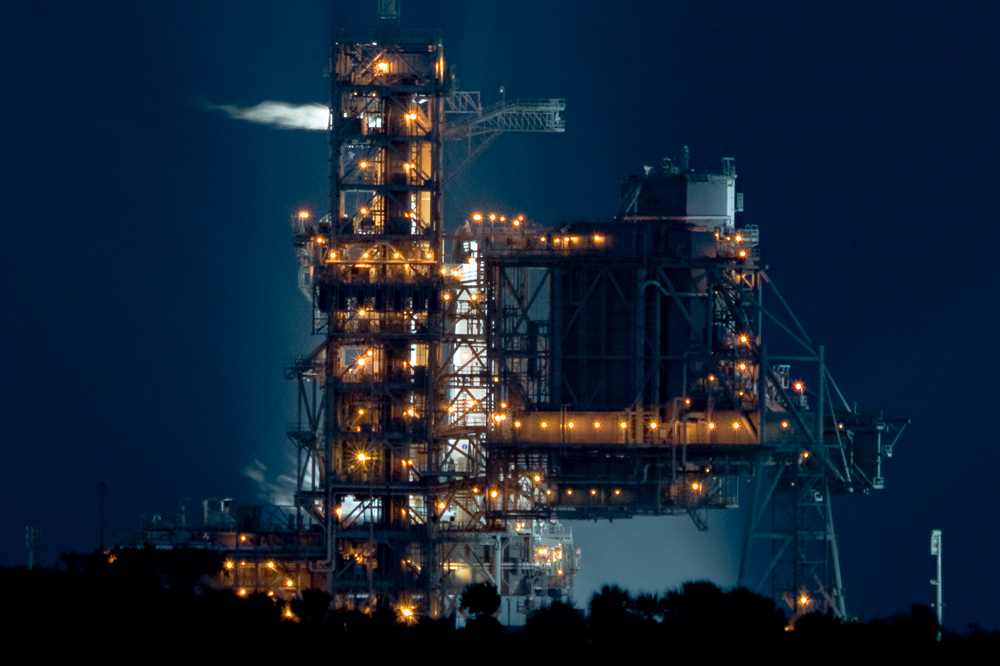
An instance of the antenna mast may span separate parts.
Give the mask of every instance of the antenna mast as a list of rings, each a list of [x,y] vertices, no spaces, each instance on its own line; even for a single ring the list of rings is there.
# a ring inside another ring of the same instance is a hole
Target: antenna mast
[[[939,628],[937,635],[937,641],[941,641],[941,629],[943,621],[943,601],[942,578],[942,530],[932,530],[930,550],[932,556],[936,556],[937,564],[937,578],[930,583],[936,587],[936,601],[935,606]]]

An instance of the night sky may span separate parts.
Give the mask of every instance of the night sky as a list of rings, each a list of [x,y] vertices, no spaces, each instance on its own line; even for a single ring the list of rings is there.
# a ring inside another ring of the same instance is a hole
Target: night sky
[[[616,211],[618,181],[690,145],[694,169],[717,170],[721,156],[734,156],[747,207],[741,223],[760,225],[762,261],[814,340],[825,344],[827,363],[847,399],[913,420],[884,470],[886,489],[867,497],[835,498],[848,612],[871,619],[933,601],[930,530],[944,530],[946,627],[962,631],[970,621],[1000,630],[1000,533],[994,512],[1000,455],[993,381],[997,375],[996,163],[1000,152],[1000,7],[991,3],[843,2],[405,1],[404,25],[443,29],[445,52],[462,87],[495,102],[503,85],[508,97],[564,97],[566,134],[504,136],[446,190],[446,214],[452,226],[475,208],[522,212],[541,223],[607,219]],[[327,102],[329,80],[323,77],[334,27],[373,27],[374,0],[106,2],[4,3],[0,9],[3,141],[0,150],[0,313],[0,563],[25,563],[24,525],[42,527],[41,562],[51,564],[62,550],[95,548],[98,540],[98,481],[108,482],[108,538],[135,528],[140,514],[172,516],[176,501],[187,498],[193,520],[204,497],[233,497],[244,502],[287,494],[290,446],[283,433],[294,414],[294,393],[282,374],[288,359],[311,348],[307,303],[298,292],[288,216],[303,206],[326,211],[326,134],[278,129],[231,119],[211,105]],[[712,531],[701,535],[687,518],[573,525],[584,554],[576,595],[582,601],[602,582],[658,592],[697,576],[732,585],[738,564],[743,512],[711,515]]]

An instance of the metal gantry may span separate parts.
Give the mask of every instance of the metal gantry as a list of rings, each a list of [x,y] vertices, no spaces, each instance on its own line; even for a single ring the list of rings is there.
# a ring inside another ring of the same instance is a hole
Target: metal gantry
[[[342,237],[323,240],[324,224],[302,244],[318,325],[328,339],[297,372],[302,382],[326,372],[318,394],[301,389],[306,427],[294,431],[306,455],[301,477],[320,480],[300,493],[300,507],[316,521],[326,518],[330,581],[340,580],[336,558],[367,568],[368,604],[380,594],[426,599],[428,612],[446,612],[463,582],[491,580],[507,595],[528,584],[531,595],[568,587],[575,560],[557,564],[555,580],[513,583],[501,574],[503,563],[537,560],[540,529],[550,521],[683,514],[706,530],[709,510],[738,506],[740,478],[756,482],[744,546],[740,583],[787,601],[794,614],[821,607],[843,616],[845,608],[831,500],[838,492],[866,492],[883,487],[881,466],[906,423],[848,405],[825,367],[823,347],[812,342],[759,263],[757,227],[736,227],[733,162],[727,158],[719,174],[694,174],[670,164],[623,185],[624,212],[615,221],[542,229],[521,217],[476,214],[452,236],[450,263],[435,259],[423,273],[407,272],[422,258],[373,247],[362,220],[340,208]],[[411,295],[378,297],[397,266],[428,299],[419,308]],[[409,576],[383,577],[389,565],[379,549],[402,554]],[[323,260],[341,272],[323,273],[315,262],[316,246],[340,257]],[[522,560],[508,546],[530,535]],[[324,507],[353,506],[335,521]],[[361,207],[381,210],[376,189]],[[396,542],[385,523],[388,510],[395,514]],[[343,423],[327,416],[340,400]],[[380,325],[381,337],[371,337],[373,322],[399,322]],[[350,159],[371,156],[356,148]],[[348,359],[330,367],[330,357]]]
[[[381,603],[433,615],[454,611],[458,594],[467,584],[485,581],[527,598],[570,587],[574,560],[571,537],[557,525],[492,519],[487,512],[498,491],[487,475],[484,441],[493,412],[494,381],[489,374],[483,277],[476,242],[454,243],[460,261],[445,261],[441,213],[442,151],[446,105],[454,98],[438,35],[407,33],[384,21],[377,34],[359,37],[341,34],[331,62],[331,214],[317,220],[303,211],[295,221],[295,239],[301,266],[300,284],[313,305],[313,330],[325,340],[289,371],[299,384],[299,423],[289,431],[299,450],[297,506],[300,529],[321,531],[326,552],[311,565],[339,606],[370,609]],[[543,573],[551,569],[562,579],[552,584]],[[538,556],[539,550],[560,552],[559,558]]]
[[[505,100],[483,107],[480,92],[454,91],[446,100],[447,121],[442,137],[464,149],[448,166],[445,178],[445,184],[460,173],[501,135],[506,132],[532,132],[561,133],[565,131],[565,122],[561,114],[565,111],[565,100],[556,98],[527,100],[521,99]]]
[[[607,223],[577,223],[554,229],[537,227],[523,216],[478,213],[449,235],[441,217],[443,184],[504,131],[562,132],[564,100],[509,101],[484,107],[477,93],[454,91],[438,33],[403,31],[396,0],[380,0],[377,31],[338,35],[331,62],[330,213],[319,217],[302,210],[293,221],[300,287],[312,305],[313,330],[323,341],[286,371],[298,388],[298,420],[287,432],[298,451],[295,504],[290,515],[247,506],[231,517],[228,501],[206,503],[201,544],[228,553],[225,582],[245,595],[260,590],[288,599],[307,587],[327,590],[336,607],[369,610],[388,603],[406,617],[459,613],[457,598],[468,583],[489,582],[526,612],[544,599],[568,596],[580,556],[561,520],[625,518],[638,515],[687,515],[706,530],[709,510],[737,507],[741,478],[754,480],[739,583],[786,601],[795,614],[823,607],[843,617],[845,605],[831,503],[836,494],[881,489],[882,466],[907,422],[860,410],[846,402],[825,366],[824,349],[810,339],[760,264],[758,228],[736,223],[741,204],[733,159],[725,158],[718,174],[694,174],[688,154],[623,182],[619,210]],[[142,541],[167,546],[195,543],[181,515],[172,527],[157,517],[143,529]],[[445,141],[465,144],[466,153],[453,169],[444,169]]]
[[[739,583],[787,601],[794,614],[822,607],[842,616],[846,612],[830,498],[837,493],[865,493],[883,487],[881,465],[907,422],[857,410],[846,402],[825,366],[823,347],[813,343],[758,262],[758,228],[734,225],[733,162],[726,159],[719,175],[688,174],[666,162],[663,172],[637,177],[623,186],[624,215],[608,224],[572,224],[557,230],[510,229],[486,249],[492,373],[500,379],[498,398],[510,404],[508,419],[494,425],[486,441],[489,465],[519,499],[492,510],[494,516],[556,516],[563,519],[689,514],[701,530],[707,527],[706,509],[736,507],[740,477],[756,481]],[[715,189],[720,205],[706,211],[702,182]],[[686,192],[689,200],[676,211],[668,203]],[[529,479],[541,480],[542,493],[530,491]]]

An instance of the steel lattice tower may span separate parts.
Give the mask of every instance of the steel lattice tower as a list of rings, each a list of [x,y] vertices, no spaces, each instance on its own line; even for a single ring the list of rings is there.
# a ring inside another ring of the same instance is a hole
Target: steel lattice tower
[[[694,173],[687,153],[622,183],[619,213],[607,221],[541,229],[523,217],[476,213],[453,233],[445,234],[442,213],[443,183],[504,131],[562,132],[563,99],[511,100],[483,107],[478,93],[454,91],[438,33],[401,30],[396,0],[381,0],[377,31],[338,34],[330,62],[330,214],[316,218],[303,210],[293,222],[301,288],[312,305],[313,330],[323,341],[287,371],[298,387],[298,422],[288,433],[297,447],[297,490],[291,523],[281,510],[244,506],[233,520],[226,501],[205,504],[205,542],[229,553],[227,583],[244,595],[256,590],[291,598],[304,588],[325,588],[339,608],[371,609],[389,603],[405,617],[449,615],[465,585],[487,581],[528,611],[544,598],[567,596],[580,556],[557,519],[611,519],[645,515],[687,515],[706,530],[709,510],[737,507],[740,479],[755,480],[739,583],[786,601],[795,614],[823,607],[844,616],[845,606],[831,502],[837,494],[883,488],[882,467],[907,421],[860,410],[846,401],[826,368],[823,351],[805,332],[760,263],[758,227],[736,223],[742,207],[733,159],[724,157],[719,173]],[[191,543],[182,520],[173,532],[156,525],[142,534],[145,542]],[[466,144],[450,171],[443,169],[444,141]]]
[[[486,355],[485,289],[475,241],[454,242],[457,259],[445,264],[441,203],[443,139],[512,131],[562,131],[561,100],[504,103],[499,111],[483,112],[476,93],[463,93],[457,99],[476,102],[457,104],[438,34],[402,32],[392,14],[382,17],[378,33],[339,33],[331,61],[330,185],[331,213],[318,221],[303,212],[295,223],[295,238],[302,269],[300,284],[313,304],[313,331],[324,336],[324,341],[288,373],[299,382],[299,423],[290,433],[299,450],[297,507],[299,527],[318,526],[325,554],[311,570],[325,572],[327,589],[340,607],[370,607],[383,602],[414,612],[446,613],[465,584],[484,581],[497,585],[501,592],[528,595],[571,586],[573,554],[569,535],[552,523],[514,522],[486,517],[488,508],[497,498],[497,484],[488,478],[483,446],[495,408],[495,384]],[[498,119],[526,119],[509,127],[497,126]],[[447,111],[457,115],[445,134],[444,116]],[[558,579],[550,582],[547,570],[558,570]],[[559,555],[537,557],[538,543],[543,551]]]

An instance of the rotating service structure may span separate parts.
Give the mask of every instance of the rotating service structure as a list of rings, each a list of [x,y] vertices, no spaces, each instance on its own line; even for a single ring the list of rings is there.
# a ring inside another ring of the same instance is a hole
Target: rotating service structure
[[[481,229],[470,223],[466,234],[483,238],[481,257],[487,272],[490,371],[498,382],[487,448],[490,477],[500,479],[500,499],[489,506],[488,516],[592,519],[688,513],[701,530],[707,528],[707,509],[736,507],[740,478],[753,478],[755,485],[739,583],[786,601],[795,614],[823,607],[843,616],[845,609],[830,497],[837,492],[866,492],[884,487],[881,466],[907,421],[856,410],[844,399],[825,366],[823,346],[812,343],[759,263],[759,228],[736,224],[743,198],[735,192],[735,162],[726,157],[718,174],[696,174],[688,168],[686,156],[623,182],[620,211],[613,222],[570,224],[555,230]]]

